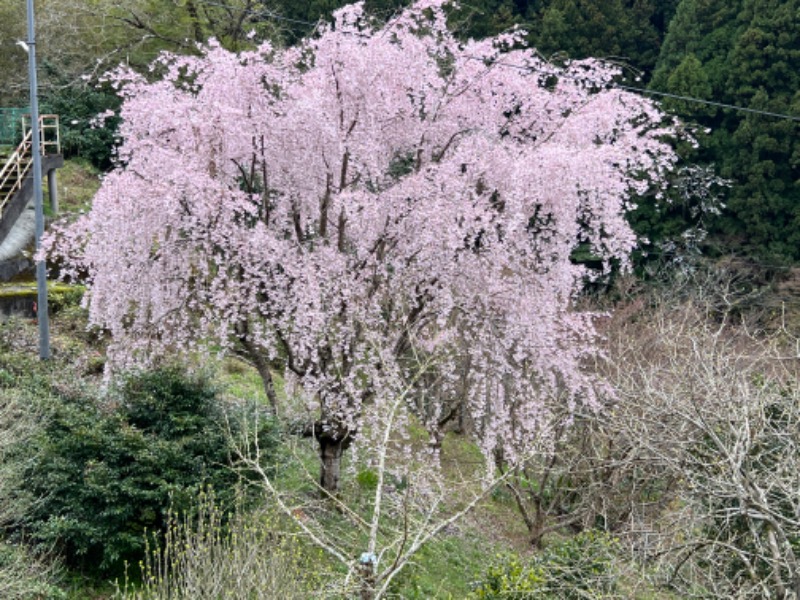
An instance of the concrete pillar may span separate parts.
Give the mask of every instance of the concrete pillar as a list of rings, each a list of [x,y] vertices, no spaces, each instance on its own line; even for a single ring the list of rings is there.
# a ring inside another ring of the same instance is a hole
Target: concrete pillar
[[[56,169],[50,169],[47,173],[49,199],[51,210],[53,215],[58,215],[58,198],[56,174]]]

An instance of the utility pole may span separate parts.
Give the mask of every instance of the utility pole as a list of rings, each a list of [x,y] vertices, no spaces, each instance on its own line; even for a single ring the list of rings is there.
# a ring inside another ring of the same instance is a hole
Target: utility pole
[[[44,231],[44,213],[43,208],[41,152],[38,101],[38,88],[36,64],[36,48],[34,22],[34,5],[33,0],[27,0],[27,31],[28,37],[27,46],[29,70],[31,121],[31,134],[33,166],[35,217],[35,241],[36,253],[40,251],[42,238]],[[40,359],[45,360],[50,359],[49,322],[46,272],[46,265],[44,260],[37,260],[36,265],[37,293],[37,315],[39,335],[39,351]]]

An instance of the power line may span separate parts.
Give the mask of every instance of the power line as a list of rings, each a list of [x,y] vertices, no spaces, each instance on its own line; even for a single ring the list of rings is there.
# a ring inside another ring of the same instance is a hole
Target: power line
[[[774,112],[755,109],[714,101],[653,90],[638,88],[617,83],[610,83],[611,87],[635,93],[661,96],[684,101],[734,110],[800,122],[800,117]],[[530,72],[536,72],[557,77],[564,77],[578,82],[597,83],[590,79],[574,76],[563,72],[557,74],[547,70],[528,65],[521,65],[498,61],[492,64]],[[487,60],[480,57],[468,56],[469,59],[483,62]]]
[[[648,94],[701,104],[739,111],[789,120],[796,121],[800,121],[800,117],[768,111],[764,111],[720,102],[707,100],[648,89],[641,89],[619,84],[613,84],[616,88],[638,93]]]

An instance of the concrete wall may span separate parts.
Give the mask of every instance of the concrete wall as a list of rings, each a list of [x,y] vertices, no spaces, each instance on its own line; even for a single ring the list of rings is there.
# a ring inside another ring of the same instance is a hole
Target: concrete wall
[[[29,175],[21,188],[6,207],[0,220],[0,282],[9,280],[21,272],[32,267],[33,262],[19,255],[33,240],[35,229],[35,213],[33,203],[33,178]],[[52,155],[42,157],[42,168],[43,176],[50,178],[53,184],[52,174],[63,165],[63,157],[59,155]]]

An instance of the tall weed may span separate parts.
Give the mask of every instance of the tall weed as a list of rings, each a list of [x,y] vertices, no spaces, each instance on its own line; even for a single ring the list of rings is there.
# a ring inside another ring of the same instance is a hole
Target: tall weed
[[[239,501],[233,513],[226,515],[216,502],[213,493],[204,492],[200,495],[196,511],[179,515],[171,512],[169,526],[161,539],[150,538],[145,559],[139,566],[142,581],[139,588],[128,579],[117,597],[129,600],[249,600],[255,598],[305,599],[316,597],[322,578],[321,557],[304,548],[296,537],[280,531],[279,521],[268,512],[247,513]]]

